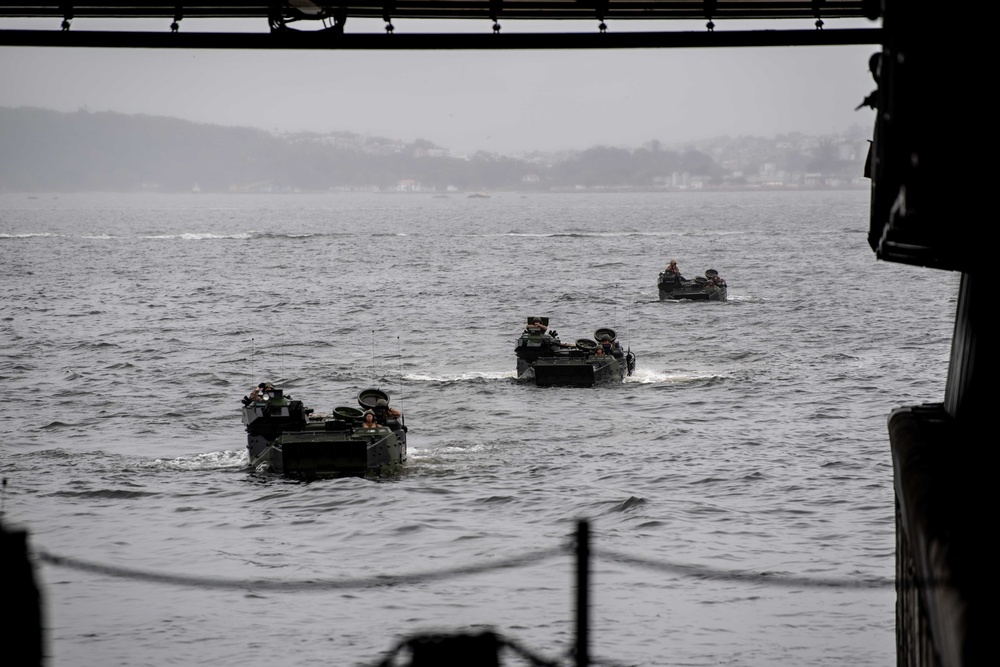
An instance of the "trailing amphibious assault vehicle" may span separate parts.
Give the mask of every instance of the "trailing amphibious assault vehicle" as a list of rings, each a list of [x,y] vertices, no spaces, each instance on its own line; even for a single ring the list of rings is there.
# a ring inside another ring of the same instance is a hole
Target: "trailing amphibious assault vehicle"
[[[727,283],[714,269],[710,269],[705,272],[705,276],[698,276],[692,280],[685,279],[677,272],[666,270],[659,274],[658,282],[659,300],[694,300],[727,301]]]
[[[560,342],[557,331],[548,328],[548,317],[528,317],[525,329],[517,341],[515,349],[517,360],[517,376],[519,380],[534,382],[538,386],[562,386],[587,387],[610,382],[621,382],[635,370],[635,355],[628,350],[623,350],[617,340],[617,333],[611,328],[598,328],[593,339],[579,339],[573,344]]]
[[[362,390],[357,399],[361,409],[348,406],[334,407],[330,414],[315,414],[313,410],[269,383],[261,383],[242,399],[242,420],[247,432],[247,445],[251,469],[265,470],[291,477],[310,478],[348,476],[364,476],[391,473],[406,460],[406,427],[401,412],[389,407],[389,395],[374,388]]]

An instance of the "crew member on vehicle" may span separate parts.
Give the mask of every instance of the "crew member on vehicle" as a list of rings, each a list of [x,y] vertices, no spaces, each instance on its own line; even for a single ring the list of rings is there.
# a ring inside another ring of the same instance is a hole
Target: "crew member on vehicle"
[[[385,425],[388,419],[398,419],[402,413],[398,410],[389,407],[387,399],[379,398],[374,409],[374,413],[377,423],[381,425]]]
[[[534,317],[531,322],[526,328],[526,333],[536,335],[545,333],[548,329],[546,325],[542,323],[540,317]]]
[[[366,410],[364,414],[364,420],[362,426],[363,428],[370,429],[378,428],[380,425],[377,423],[374,412],[371,410]]]
[[[614,351],[614,343],[608,334],[604,334],[601,339],[600,346],[600,352],[604,355],[612,355]]]
[[[270,383],[262,382],[253,388],[248,397],[250,402],[256,402],[264,400],[266,393],[273,391],[275,387]]]
[[[664,273],[671,274],[675,275],[675,281],[679,282],[685,280],[681,274],[679,268],[675,259],[670,259],[667,267],[665,268]]]

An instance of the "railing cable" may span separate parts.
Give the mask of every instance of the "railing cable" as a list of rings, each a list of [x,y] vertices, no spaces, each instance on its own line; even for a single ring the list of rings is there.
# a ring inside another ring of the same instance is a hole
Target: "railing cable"
[[[319,591],[374,588],[416,584],[442,580],[505,569],[523,567],[558,556],[570,554],[566,545],[536,550],[515,556],[441,570],[398,574],[385,574],[368,577],[333,579],[312,578],[299,580],[230,579],[207,576],[177,575],[96,563],[71,557],[55,555],[43,550],[35,550],[37,557],[46,564],[114,577],[173,585],[220,589],[240,589],[286,591]]]
[[[557,557],[576,553],[577,546],[574,539],[562,545],[543,548],[500,559],[430,571],[335,579],[311,578],[298,580],[230,579],[202,576],[169,574],[99,563],[51,553],[43,549],[35,549],[35,555],[45,564],[115,577],[174,585],[222,589],[249,589],[283,591],[314,591],[360,589],[409,585],[444,580],[505,569],[524,567]],[[591,547],[590,554],[595,558],[693,579],[731,582],[790,588],[885,589],[895,587],[895,579],[885,577],[807,577],[764,571],[730,570],[653,560],[611,550]],[[931,581],[921,581],[921,587],[936,585]]]
[[[891,588],[896,584],[893,579],[883,577],[841,578],[823,578],[805,577],[767,572],[754,572],[734,570],[725,570],[701,566],[685,565],[651,560],[605,549],[594,549],[593,553],[596,557],[634,566],[701,580],[728,581],[786,587],[829,588],[853,588],[858,589]]]

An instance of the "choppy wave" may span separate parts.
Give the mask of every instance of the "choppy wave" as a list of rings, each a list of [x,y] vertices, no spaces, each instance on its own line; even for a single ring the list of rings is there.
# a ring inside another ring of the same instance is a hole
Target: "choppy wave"
[[[519,237],[560,238],[618,238],[622,236],[621,232],[616,231],[598,232],[581,232],[553,232],[543,233],[521,232],[510,232],[497,234],[498,236]]]
[[[221,470],[244,469],[249,465],[248,454],[247,450],[237,451],[223,451],[198,454],[167,459],[157,459],[143,466],[149,469],[162,470],[207,471]]]
[[[419,374],[404,374],[403,379],[408,381],[434,383],[448,383],[477,382],[493,380],[503,380],[516,379],[517,375],[516,370],[511,371],[471,372],[441,375]]]
[[[156,240],[183,240],[187,241],[210,240],[242,240],[252,238],[255,234],[252,232],[240,232],[228,234],[223,234],[203,232],[198,233],[194,232],[186,232],[174,234],[151,234],[142,236],[142,238]]]
[[[716,379],[724,377],[716,373],[708,372],[676,371],[659,371],[651,369],[642,368],[637,365],[637,367],[631,376],[626,377],[626,382],[630,383],[645,384],[698,382],[706,380]]]
[[[63,235],[59,234],[46,232],[6,233],[0,232],[0,239],[18,239],[41,238],[57,238]]]

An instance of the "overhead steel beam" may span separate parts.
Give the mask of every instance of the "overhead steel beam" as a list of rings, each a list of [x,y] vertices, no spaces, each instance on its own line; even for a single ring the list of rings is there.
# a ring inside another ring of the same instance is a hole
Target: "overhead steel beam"
[[[91,48],[290,50],[514,50],[700,48],[859,45],[882,43],[882,28],[859,29],[672,32],[518,33],[498,34],[489,33],[389,34],[372,33],[358,34],[341,33],[333,30],[311,31],[283,31],[271,33],[177,33],[161,32],[0,30],[0,46]]]
[[[320,19],[341,12],[351,17],[369,16],[380,18],[388,7],[394,16],[456,18],[473,15],[488,17],[498,11],[508,18],[516,15],[526,18],[589,18],[599,11],[607,18],[628,15],[650,19],[759,19],[872,17],[879,14],[881,0],[505,0],[501,3],[491,0],[340,0],[333,2],[322,0],[176,0],[139,2],[132,0],[62,1],[0,0],[0,17],[45,17],[62,18],[68,14],[78,18],[171,18],[179,14],[191,18],[258,18],[264,20],[273,16],[306,19]]]

